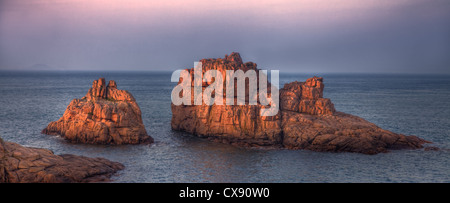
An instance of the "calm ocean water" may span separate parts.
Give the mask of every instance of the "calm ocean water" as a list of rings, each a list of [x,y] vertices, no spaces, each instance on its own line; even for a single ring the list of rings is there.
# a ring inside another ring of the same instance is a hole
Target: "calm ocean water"
[[[4,72],[0,73],[0,135],[4,140],[11,141],[27,146],[52,149],[56,154],[68,153],[93,157],[102,157],[123,163],[126,168],[113,177],[114,182],[450,182],[450,75],[398,75],[376,74],[316,74],[324,77],[325,87],[324,97],[331,98],[337,110],[360,116],[384,128],[398,133],[415,135],[433,142],[430,146],[440,147],[441,151],[403,150],[375,155],[368,155],[349,153],[325,153],[300,150],[248,149],[216,143],[171,130],[170,94],[175,84],[170,82],[170,72]],[[92,81],[104,76],[107,80],[116,80],[118,88],[130,91],[136,99],[141,109],[144,123],[149,134],[155,139],[156,143],[149,146],[102,146],[68,143],[59,137],[40,134],[41,130],[51,121],[59,119],[72,99],[83,97],[91,86]],[[302,81],[314,75],[310,74],[280,74],[280,85],[297,80]]]

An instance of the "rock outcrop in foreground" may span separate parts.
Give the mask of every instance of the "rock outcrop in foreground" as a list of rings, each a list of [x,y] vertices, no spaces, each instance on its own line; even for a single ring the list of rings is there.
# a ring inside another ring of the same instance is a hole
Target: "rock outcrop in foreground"
[[[101,144],[111,144],[115,145],[128,144],[153,143],[153,139],[147,133],[141,117],[141,111],[134,98],[128,91],[117,89],[116,82],[112,80],[106,85],[104,77],[94,81],[86,96],[81,99],[75,99],[71,101],[64,114],[58,121],[52,122],[41,132],[45,134],[60,135],[71,142],[78,143]]]
[[[336,111],[330,99],[323,98],[323,78],[314,77],[302,82],[291,82],[279,90],[280,110],[276,116],[260,116],[259,112],[265,106],[259,105],[224,105],[215,105],[209,106],[205,104],[201,105],[172,105],[172,129],[187,132],[216,141],[233,144],[249,146],[275,146],[293,149],[306,149],[316,151],[345,152],[353,152],[371,154],[386,152],[391,149],[410,149],[423,148],[422,144],[429,142],[414,136],[406,136],[385,130],[359,117]],[[222,59],[202,59],[203,71],[214,70],[220,71],[225,78],[225,70],[254,70],[258,72],[256,64],[251,62],[243,63],[239,53],[234,53]],[[194,69],[189,69],[191,77]],[[203,90],[209,85],[204,83]]]
[[[28,148],[12,142],[4,142],[0,137],[0,183],[63,183],[86,182],[101,182],[108,181],[111,176],[119,170],[125,169],[123,165],[119,163],[110,161],[103,158],[92,158],[67,154],[65,155],[55,155],[51,150],[36,148]]]

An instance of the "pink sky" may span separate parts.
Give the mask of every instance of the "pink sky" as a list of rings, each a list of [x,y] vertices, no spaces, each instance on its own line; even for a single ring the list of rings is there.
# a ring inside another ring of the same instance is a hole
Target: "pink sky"
[[[450,47],[438,45],[449,41],[444,37],[450,30],[443,27],[449,24],[450,2],[445,0],[261,0],[251,0],[245,1],[231,0],[43,0],[23,1],[3,0],[0,4],[0,63],[0,69],[23,68],[39,63],[72,69],[85,68],[116,69],[131,67],[136,69],[157,68],[176,68],[201,57],[220,57],[233,51],[238,51],[245,57],[271,65],[277,64],[266,60],[269,54],[274,60],[291,62],[279,66],[292,68],[300,57],[307,68],[329,70],[331,65],[351,67],[348,71],[358,70],[360,64],[380,62],[380,66],[400,66],[404,61],[417,55],[424,55],[422,65],[430,64],[439,70],[450,62],[442,57]],[[192,55],[182,57],[183,62],[166,62],[174,54],[179,55]],[[427,52],[413,53],[410,47],[419,47]],[[399,55],[395,57],[385,53],[390,50]],[[328,58],[330,63],[321,62],[323,57]],[[352,63],[356,57],[361,61]]]
[[[35,0],[33,1],[10,1],[5,7],[2,21],[7,24],[27,21],[31,24],[50,24],[60,21],[65,21],[77,25],[83,25],[94,29],[98,26],[106,26],[108,22],[132,24],[137,26],[144,25],[155,25],[171,23],[188,26],[192,20],[204,21],[208,19],[214,19],[220,22],[242,22],[254,25],[260,24],[265,25],[289,25],[299,23],[308,24],[318,24],[322,26],[328,26],[333,23],[348,22],[357,22],[372,15],[382,15],[398,7],[406,5],[413,1],[395,0],[314,0],[249,0],[245,1],[237,0],[220,1],[216,0],[110,0]]]

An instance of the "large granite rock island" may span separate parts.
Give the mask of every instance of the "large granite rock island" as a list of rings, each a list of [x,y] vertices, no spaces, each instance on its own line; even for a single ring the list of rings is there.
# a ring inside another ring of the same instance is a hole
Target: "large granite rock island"
[[[205,104],[199,105],[176,105],[172,103],[172,117],[171,126],[173,130],[186,132],[215,141],[246,146],[273,146],[291,149],[304,149],[316,151],[341,152],[354,152],[368,154],[375,154],[395,149],[413,149],[422,148],[427,141],[415,136],[399,134],[383,129],[359,117],[336,111],[331,100],[323,97],[324,84],[321,77],[312,77],[303,82],[293,82],[286,84],[279,91],[279,113],[274,116],[260,116],[261,108],[267,108],[258,101],[258,105],[226,105],[225,101],[222,105],[209,105]],[[244,63],[238,53],[233,53],[222,58],[216,59],[201,59],[203,73],[209,70],[217,70],[225,77],[226,70],[241,70],[245,72],[249,70],[259,71],[256,64],[252,62]],[[194,69],[187,69],[193,79]],[[203,91],[209,84],[203,83]],[[224,82],[231,79],[224,78]],[[191,88],[195,88],[193,82]],[[248,91],[246,97],[248,103]]]

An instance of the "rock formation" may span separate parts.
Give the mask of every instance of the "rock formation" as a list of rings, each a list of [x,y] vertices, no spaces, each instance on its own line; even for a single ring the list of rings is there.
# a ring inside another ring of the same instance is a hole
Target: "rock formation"
[[[255,105],[225,105],[226,101],[223,105],[214,105],[210,106],[203,103],[202,105],[181,105],[179,106],[172,104],[172,119],[171,123],[172,129],[191,133],[201,137],[206,137],[212,140],[229,143],[252,146],[264,146],[281,145],[282,141],[281,126],[281,120],[279,115],[270,117],[260,116],[260,110],[264,108],[261,104]],[[203,73],[209,70],[217,70],[221,72],[222,76],[226,75],[225,70],[244,70],[242,71],[253,70],[258,71],[256,64],[251,62],[243,63],[239,53],[233,53],[223,59],[202,59],[203,68],[202,69]],[[193,79],[194,69],[189,70]],[[208,84],[203,82],[203,91]],[[246,96],[248,101],[248,91],[246,91]],[[235,90],[235,101],[237,96]],[[193,89],[194,83],[191,84]]]
[[[104,77],[94,81],[86,96],[81,99],[75,99],[71,101],[64,114],[58,121],[49,123],[42,133],[53,135],[60,135],[71,142],[78,143],[103,144],[114,144],[116,145],[127,144],[153,143],[153,138],[149,137],[142,122],[141,111],[134,98],[130,93],[124,90],[118,90],[116,82],[112,80],[106,85]]]
[[[55,155],[51,150],[36,148],[28,148],[12,142],[4,142],[0,137],[0,183],[62,183],[85,182],[99,182],[108,181],[111,175],[124,168],[122,164],[102,158],[92,158],[67,154],[63,155]]]
[[[274,116],[260,116],[259,112],[264,106],[260,104],[256,105],[205,105],[172,105],[172,129],[187,132],[216,141],[240,145],[253,146],[277,146],[292,149],[305,149],[317,151],[346,152],[355,152],[369,154],[374,154],[382,152],[386,152],[390,149],[412,149],[421,148],[426,141],[415,136],[407,136],[384,130],[374,124],[355,116],[336,111],[330,99],[323,98],[324,83],[322,78],[314,77],[302,82],[291,82],[279,90],[280,102],[280,112]],[[202,59],[204,73],[208,70],[219,70],[225,78],[225,70],[254,70],[258,72],[256,64],[251,62],[243,63],[239,54],[234,52],[222,59]],[[204,82],[203,90],[209,85]],[[188,70],[192,75],[193,69]],[[248,103],[248,94],[246,99]]]
[[[336,111],[333,104],[330,99],[323,98],[323,91],[324,87],[323,82],[323,78],[314,77],[306,80],[306,82],[293,82],[285,85],[280,91],[280,106],[281,110],[292,111],[296,112],[309,114],[314,115],[333,115]]]

